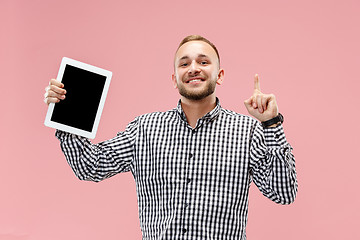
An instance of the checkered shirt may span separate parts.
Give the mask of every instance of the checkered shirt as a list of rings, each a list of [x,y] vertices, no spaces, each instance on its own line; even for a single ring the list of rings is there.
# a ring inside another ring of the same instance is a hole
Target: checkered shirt
[[[176,239],[189,240],[201,239],[218,240],[231,240],[246,239],[249,188],[252,180],[265,197],[277,203],[288,204],[294,201],[297,191],[297,183],[294,157],[292,153],[292,148],[286,140],[282,125],[264,129],[259,122],[252,118],[221,108],[218,98],[216,107],[210,112],[197,121],[196,127],[192,128],[188,123],[179,101],[177,108],[164,112],[156,112],[139,116],[127,126],[125,131],[119,133],[112,139],[93,145],[88,139],[57,130],[56,135],[61,143],[61,147],[69,164],[79,179],[98,182],[121,172],[131,171],[136,183],[140,223],[144,240]]]

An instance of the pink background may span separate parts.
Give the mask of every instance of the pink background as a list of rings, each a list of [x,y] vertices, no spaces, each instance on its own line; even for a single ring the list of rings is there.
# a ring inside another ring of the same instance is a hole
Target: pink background
[[[247,113],[242,101],[252,94],[254,73],[259,73],[263,92],[276,94],[281,113],[286,117],[284,125],[288,139],[294,148],[296,158],[299,184],[298,196],[294,204],[287,206],[276,205],[261,195],[254,184],[251,188],[247,239],[359,239],[360,200],[359,187],[359,119],[360,15],[360,4],[359,0],[293,1],[112,1],[38,1],[0,0],[0,79],[1,83],[0,152],[0,239],[13,240],[114,239],[141,239],[134,179],[130,173],[121,174],[97,184],[79,181],[74,175],[63,156],[53,130],[42,125],[48,108],[43,102],[44,89],[50,79],[56,77],[61,59],[64,55],[114,72],[95,143],[111,138],[135,117],[141,114],[175,107],[179,96],[171,84],[172,64],[175,49],[182,38],[190,34],[201,34],[213,41],[220,51],[222,66],[225,70],[225,82],[217,90],[222,106],[243,113]]]

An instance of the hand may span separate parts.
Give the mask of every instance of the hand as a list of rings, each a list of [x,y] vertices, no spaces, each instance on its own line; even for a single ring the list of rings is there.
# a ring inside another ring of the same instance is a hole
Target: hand
[[[51,79],[49,83],[49,86],[46,87],[45,90],[46,91],[44,95],[44,102],[48,105],[51,103],[57,103],[61,100],[64,100],[65,98],[66,91],[64,88],[63,90],[64,84],[60,82],[55,79]]]
[[[269,120],[277,116],[278,114],[278,108],[275,97],[273,94],[263,94],[260,89],[260,86],[258,74],[255,74],[254,81],[254,91],[252,96],[248,99],[244,101],[244,103],[249,113],[250,114],[261,122]]]

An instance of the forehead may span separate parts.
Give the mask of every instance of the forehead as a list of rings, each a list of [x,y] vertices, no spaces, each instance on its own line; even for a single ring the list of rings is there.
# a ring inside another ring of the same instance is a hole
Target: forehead
[[[205,55],[213,59],[217,59],[217,56],[215,51],[208,43],[201,41],[189,41],[181,46],[177,51],[175,55],[175,61],[177,61],[185,57],[191,58],[195,58],[201,55]]]

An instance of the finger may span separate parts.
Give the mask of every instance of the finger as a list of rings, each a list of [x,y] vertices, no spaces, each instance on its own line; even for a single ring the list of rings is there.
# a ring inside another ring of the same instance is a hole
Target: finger
[[[262,96],[261,101],[261,103],[263,111],[266,111],[267,110],[267,106],[270,99],[270,96]]]
[[[258,74],[255,74],[254,79],[254,90],[257,90],[261,92],[260,88],[260,84]]]
[[[57,98],[47,97],[48,98],[44,98],[44,102],[48,105],[51,103],[57,103],[61,100]]]
[[[65,95],[66,94],[66,90],[57,86],[53,85],[50,85],[49,88],[48,92],[52,91],[56,93],[61,95]]]
[[[56,93],[56,92],[50,90],[50,92],[49,90],[46,94],[45,92],[45,97],[50,97],[57,98],[62,100],[65,99],[65,95]]]
[[[259,112],[262,113],[263,113],[262,97],[262,96],[263,95],[257,95],[256,97],[256,101],[258,109]]]
[[[254,95],[249,98],[250,102],[250,103],[255,110],[257,107],[256,99],[256,95]]]
[[[59,81],[55,79],[51,79],[49,83],[50,87],[52,85],[58,86],[56,87],[63,88],[64,86],[64,84]]]

